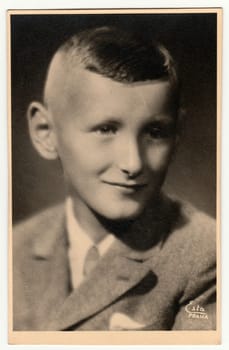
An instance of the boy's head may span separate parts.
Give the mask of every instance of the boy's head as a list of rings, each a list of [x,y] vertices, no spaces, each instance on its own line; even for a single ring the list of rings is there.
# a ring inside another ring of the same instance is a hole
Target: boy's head
[[[168,51],[161,45],[138,39],[132,35],[114,28],[103,27],[84,31],[74,36],[61,46],[51,61],[44,90],[44,103],[32,102],[28,110],[30,132],[34,145],[42,156],[48,159],[60,158],[64,171],[66,181],[77,211],[83,215],[95,213],[112,220],[130,219],[139,215],[151,198],[157,196],[164,180],[177,137],[176,132],[179,103],[179,92],[177,76],[173,61]]]

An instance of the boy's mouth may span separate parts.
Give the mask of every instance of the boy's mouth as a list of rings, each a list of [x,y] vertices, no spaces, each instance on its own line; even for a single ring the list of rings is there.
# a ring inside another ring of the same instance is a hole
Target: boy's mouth
[[[106,181],[102,181],[105,183],[112,186],[121,188],[126,189],[133,190],[135,191],[140,190],[146,187],[148,185],[145,183],[124,183],[120,182]]]

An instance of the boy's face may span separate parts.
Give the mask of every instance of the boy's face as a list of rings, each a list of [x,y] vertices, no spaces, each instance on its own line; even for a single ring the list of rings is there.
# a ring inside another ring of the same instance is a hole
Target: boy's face
[[[58,151],[75,205],[81,212],[95,212],[108,219],[119,220],[134,218],[142,212],[150,198],[157,196],[163,182],[175,143],[174,116],[171,105],[171,89],[169,83],[165,81],[142,82],[131,84],[123,84],[84,70],[72,73],[63,89],[62,96],[57,96],[51,112],[54,122]]]

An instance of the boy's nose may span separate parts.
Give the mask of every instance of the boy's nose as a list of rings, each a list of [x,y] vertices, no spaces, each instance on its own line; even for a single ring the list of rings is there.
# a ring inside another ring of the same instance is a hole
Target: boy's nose
[[[124,140],[124,142],[120,143],[119,152],[118,150],[119,167],[122,172],[128,175],[128,177],[134,178],[141,174],[143,166],[143,161],[141,151],[138,143],[137,140]]]

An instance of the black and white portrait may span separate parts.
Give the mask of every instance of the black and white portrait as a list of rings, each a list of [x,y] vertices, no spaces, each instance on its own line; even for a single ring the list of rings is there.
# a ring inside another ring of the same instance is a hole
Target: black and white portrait
[[[213,331],[217,330],[216,293],[217,132],[217,12],[137,13],[122,12],[95,13],[86,11],[64,13],[10,13],[12,162],[12,331]]]

